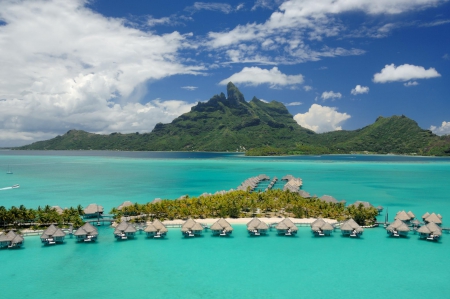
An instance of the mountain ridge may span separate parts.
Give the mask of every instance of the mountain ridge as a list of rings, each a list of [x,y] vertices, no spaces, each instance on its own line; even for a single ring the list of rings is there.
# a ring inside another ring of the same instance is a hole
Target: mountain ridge
[[[248,102],[236,86],[230,82],[227,86],[227,96],[223,93],[215,95],[207,102],[200,102],[191,108],[191,111],[183,114],[166,124],[158,123],[150,133],[114,133],[103,135],[77,130],[70,130],[63,135],[44,141],[39,141],[16,149],[23,150],[80,150],[122,150],[145,151],[245,151],[250,155],[303,154],[321,154],[358,152],[431,155],[450,155],[450,138],[437,136],[428,130],[421,129],[415,121],[404,116],[378,117],[374,123],[353,131],[342,130],[318,134],[300,126],[282,103],[275,101],[267,103],[254,97]]]

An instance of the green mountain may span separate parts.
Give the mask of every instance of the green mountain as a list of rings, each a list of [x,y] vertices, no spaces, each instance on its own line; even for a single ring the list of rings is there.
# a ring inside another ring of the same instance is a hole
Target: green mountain
[[[244,95],[230,82],[227,87],[227,97],[223,93],[213,96],[208,102],[196,104],[191,111],[180,116],[168,124],[158,123],[152,132],[141,134],[137,133],[129,134],[114,133],[107,135],[100,135],[72,129],[65,134],[46,141],[40,141],[17,149],[50,150],[98,150],[193,151],[245,151],[249,155],[312,154],[322,154],[360,152],[433,155],[450,155],[450,137],[438,137],[428,130],[421,129],[416,122],[404,116],[379,117],[374,124],[355,131],[339,131],[317,134],[298,125],[282,103],[274,101],[267,103],[254,97],[250,102],[245,101]]]

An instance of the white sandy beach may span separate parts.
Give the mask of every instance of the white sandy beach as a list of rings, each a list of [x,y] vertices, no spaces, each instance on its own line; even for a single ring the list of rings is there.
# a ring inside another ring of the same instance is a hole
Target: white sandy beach
[[[254,218],[224,218],[231,224],[246,224]],[[318,219],[314,218],[290,218],[294,223],[299,224],[309,224]],[[268,218],[261,217],[260,220],[268,224],[276,223],[280,222],[283,218],[274,217]],[[207,218],[205,219],[193,219],[197,222],[204,224],[210,225],[217,221],[220,218]],[[178,219],[176,220],[169,220],[163,221],[163,224],[168,225],[179,225],[184,224],[185,220]],[[324,218],[325,221],[331,224],[337,223],[337,220]]]

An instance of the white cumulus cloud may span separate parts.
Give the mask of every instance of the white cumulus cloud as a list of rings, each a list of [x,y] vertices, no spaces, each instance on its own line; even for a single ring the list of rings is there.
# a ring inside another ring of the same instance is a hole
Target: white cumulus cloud
[[[147,91],[146,81],[159,79],[178,74],[198,74],[203,67],[186,65],[178,57],[179,51],[188,46],[189,35],[182,35],[177,32],[162,35],[158,35],[125,26],[123,19],[107,18],[89,9],[87,0],[35,0],[31,1],[0,1],[0,20],[4,23],[0,28],[0,128],[1,144],[7,144],[6,136],[14,136],[15,140],[32,141],[63,133],[69,129],[81,129],[93,132],[124,132],[151,131],[158,121],[169,121],[190,108],[190,104],[180,101],[156,101],[145,103],[140,103]]]
[[[420,79],[426,79],[433,78],[442,76],[433,68],[425,69],[424,67],[407,64],[404,64],[397,67],[393,64],[384,66],[380,73],[376,73],[373,78],[374,83],[382,83],[400,81],[406,81]]]
[[[351,90],[351,94],[354,95],[362,94],[370,92],[369,91],[369,87],[365,86],[358,85],[357,84],[355,88]]]
[[[289,102],[291,103],[286,103],[285,106],[298,106],[304,104],[301,102]]]
[[[197,89],[199,87],[193,86],[184,86],[180,88],[185,89],[190,91],[193,91]]]
[[[405,83],[404,82],[404,86],[408,87],[413,86],[415,86],[419,84],[417,81],[409,81]]]
[[[450,120],[449,122],[443,121],[440,127],[435,126],[431,126],[430,129],[431,131],[437,135],[446,135],[450,134]]]
[[[342,94],[338,92],[337,93],[332,91],[326,91],[322,93],[321,97],[323,101],[330,99],[333,100],[337,98],[341,98],[342,96]]]
[[[322,106],[317,104],[312,104],[308,111],[302,114],[303,113],[295,114],[294,119],[301,126],[312,130],[318,133],[333,131],[338,130],[342,130],[341,126],[345,121],[351,117],[348,113],[341,113],[337,111],[337,108],[333,107]]]
[[[271,69],[264,69],[257,67],[244,67],[241,71],[232,75],[228,78],[221,81],[220,84],[225,86],[229,82],[237,83],[241,83],[255,86],[263,84],[268,84],[272,88],[276,88],[282,86],[291,86],[303,83],[304,80],[303,75],[287,75],[281,72],[276,66]]]

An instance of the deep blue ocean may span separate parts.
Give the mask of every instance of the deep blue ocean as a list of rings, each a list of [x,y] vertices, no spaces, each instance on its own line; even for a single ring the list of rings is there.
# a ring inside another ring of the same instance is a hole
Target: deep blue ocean
[[[450,298],[450,234],[444,233],[438,243],[419,240],[412,232],[407,239],[390,239],[382,228],[366,229],[361,239],[342,238],[338,232],[328,238],[314,238],[307,227],[302,227],[295,238],[278,237],[273,231],[266,237],[252,238],[247,235],[245,225],[236,226],[231,238],[215,238],[206,233],[202,238],[183,239],[179,229],[170,229],[165,240],[147,240],[144,235],[138,234],[136,239],[123,242],[116,241],[109,226],[100,227],[99,241],[92,244],[78,244],[68,237],[63,245],[44,247],[37,236],[27,236],[22,250],[0,250],[0,262],[1,268],[0,287],[2,298],[117,298],[287,298],[415,298],[429,296],[440,298]],[[247,158],[241,154],[218,153],[117,152],[75,151],[0,151],[0,189],[19,183],[21,188],[0,190],[0,205],[7,207],[23,205],[30,207],[53,205],[65,207],[97,203],[104,206],[106,212],[126,200],[145,203],[157,198],[175,199],[182,195],[198,196],[203,193],[235,188],[246,178],[260,174],[280,177],[289,174],[303,179],[303,190],[319,196],[326,194],[351,203],[359,199],[386,207],[379,220],[383,220],[388,209],[391,222],[397,210],[410,210],[419,217],[427,211],[439,213],[443,216],[443,227],[450,227],[450,159],[421,157],[348,155]],[[13,175],[6,174],[7,169],[12,169]]]

